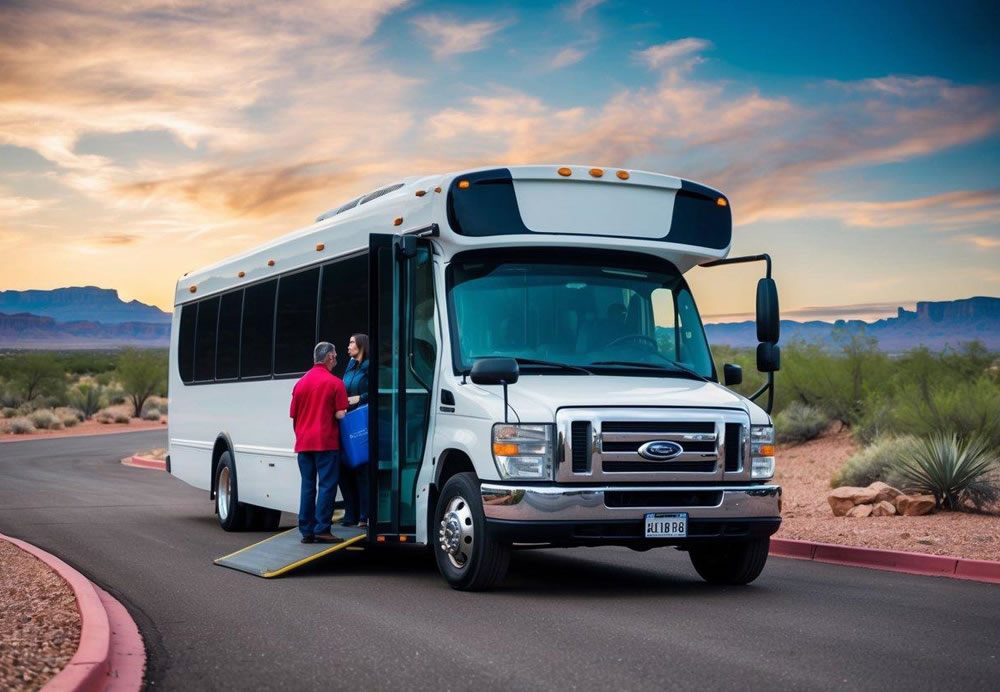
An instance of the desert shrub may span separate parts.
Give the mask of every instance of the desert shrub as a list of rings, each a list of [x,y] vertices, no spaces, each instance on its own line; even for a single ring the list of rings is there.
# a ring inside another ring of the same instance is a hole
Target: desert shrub
[[[994,475],[1000,467],[1000,458],[995,450],[990,449],[989,443],[981,437],[962,439],[955,434],[945,435],[937,434],[919,444],[912,454],[900,460],[899,467],[903,489],[917,493],[933,495],[938,506],[954,510],[963,509],[969,503],[979,509],[1000,499],[1000,487]]]
[[[40,429],[51,429],[56,423],[60,423],[60,428],[62,427],[60,422],[56,415],[50,409],[40,409],[33,412],[29,417],[35,428]]]
[[[66,381],[63,369],[57,358],[49,353],[28,352],[5,358],[3,364],[3,372],[7,390],[21,401],[30,401],[43,396],[60,396],[65,389]]]
[[[141,414],[146,400],[152,396],[165,392],[167,375],[167,359],[165,354],[155,351],[146,351],[130,348],[124,350],[119,359],[116,373],[122,387],[132,404],[135,412]]]
[[[831,421],[828,415],[818,408],[797,402],[793,402],[774,418],[776,438],[778,442],[799,443],[814,439],[820,435],[829,425]]]
[[[142,417],[144,420],[151,421],[159,421],[161,417],[161,414],[159,410],[154,408],[147,408],[145,412]]]
[[[16,408],[12,407],[3,407],[2,412],[3,418],[12,418],[16,416],[17,412]]]
[[[59,407],[54,410],[54,412],[59,419],[70,417],[75,418],[77,422],[82,422],[86,419],[84,413],[79,409],[72,407]]]
[[[124,404],[128,398],[126,393],[122,389],[115,387],[110,387],[106,389],[105,394],[108,404],[114,406]]]
[[[71,404],[83,413],[84,419],[92,417],[96,412],[100,410],[105,400],[104,389],[101,385],[94,383],[81,383],[69,392],[68,398]]]
[[[68,415],[61,418],[62,424],[65,428],[70,428],[76,426],[80,421],[76,416],[72,415]]]
[[[976,379],[926,386],[918,382],[908,384],[900,388],[892,407],[891,424],[894,430],[923,437],[955,435],[961,438],[981,438],[989,447],[1000,450],[1000,388],[987,377],[980,376]]]
[[[114,372],[104,372],[99,374],[94,377],[94,381],[99,385],[106,387],[110,386],[113,382]]]
[[[122,413],[118,413],[113,415],[113,422],[117,424],[129,424],[131,420],[130,416],[126,414]]]
[[[57,419],[50,424],[48,430],[62,430],[64,427],[63,423]]]
[[[894,487],[900,487],[903,480],[899,469],[904,460],[911,458],[920,444],[919,440],[911,436],[899,436],[883,435],[851,456],[833,477],[831,483],[832,487],[849,486],[866,486],[876,481],[882,481]]]
[[[143,413],[150,409],[156,409],[161,414],[166,414],[168,409],[167,397],[155,396],[150,396],[144,404]]]
[[[94,415],[93,419],[102,424],[108,424],[112,423],[114,419],[113,415],[105,411],[101,411]]]
[[[28,434],[34,432],[36,428],[35,427],[30,419],[22,417],[14,418],[9,421],[9,429],[12,434]]]

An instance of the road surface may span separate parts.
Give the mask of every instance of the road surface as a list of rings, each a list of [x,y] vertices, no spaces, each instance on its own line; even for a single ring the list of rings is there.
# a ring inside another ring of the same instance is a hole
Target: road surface
[[[772,558],[761,577],[749,587],[713,587],[700,582],[685,554],[667,548],[640,553],[621,548],[527,551],[515,553],[507,582],[494,593],[453,592],[438,575],[432,557],[416,546],[387,553],[338,553],[283,578],[266,580],[212,565],[213,559],[259,540],[264,534],[226,534],[218,528],[207,495],[161,472],[121,466],[119,459],[140,449],[165,446],[165,430],[104,436],[59,438],[0,444],[0,532],[27,540],[61,557],[120,599],[136,619],[148,646],[148,685],[155,689],[423,689],[446,690],[489,689],[995,689],[1000,679],[1000,586]]]

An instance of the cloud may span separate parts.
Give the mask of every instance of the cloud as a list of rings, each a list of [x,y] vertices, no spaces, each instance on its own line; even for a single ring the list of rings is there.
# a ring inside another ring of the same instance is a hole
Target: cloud
[[[801,321],[819,320],[824,321],[834,321],[840,319],[859,319],[870,321],[896,316],[899,308],[903,308],[911,311],[915,309],[916,301],[902,301],[898,302],[866,303],[840,305],[818,306],[807,306],[790,309],[783,309],[781,315],[782,319]],[[704,314],[703,319],[710,322],[736,322],[753,320],[756,316],[751,312]]]
[[[439,60],[455,55],[478,51],[487,47],[489,38],[507,26],[504,22],[488,20],[475,21],[463,23],[455,19],[439,15],[426,15],[415,19],[413,23],[424,37],[429,40],[434,58]]]
[[[701,52],[712,46],[709,41],[702,39],[689,37],[652,46],[646,49],[632,53],[636,59],[645,64],[651,69],[658,69],[675,62],[680,58],[686,58],[694,54]]]
[[[577,22],[581,21],[584,15],[590,10],[604,3],[607,0],[576,0],[563,8],[565,16],[572,21]]]
[[[0,218],[8,218],[26,216],[34,213],[50,205],[52,200],[45,200],[15,195],[7,188],[0,186]]]
[[[957,241],[969,243],[979,248],[988,249],[1000,248],[1000,236],[993,236],[974,234],[967,234],[956,237]]]
[[[587,52],[575,46],[567,46],[561,50],[553,57],[549,63],[550,69],[560,69],[569,66],[578,62],[586,56]]]

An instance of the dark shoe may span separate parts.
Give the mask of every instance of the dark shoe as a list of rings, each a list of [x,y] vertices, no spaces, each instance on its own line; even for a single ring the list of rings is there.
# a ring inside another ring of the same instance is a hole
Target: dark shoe
[[[316,542],[316,540],[314,536],[310,535],[306,536],[301,537],[301,543],[306,544],[311,544]]]
[[[342,538],[335,536],[331,534],[319,534],[314,537],[315,543],[334,544],[343,542]]]
[[[363,519],[357,524],[358,528],[367,528],[368,524],[367,519]]]

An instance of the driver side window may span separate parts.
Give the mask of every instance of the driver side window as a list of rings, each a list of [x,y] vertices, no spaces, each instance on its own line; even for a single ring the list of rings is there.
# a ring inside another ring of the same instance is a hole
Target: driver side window
[[[677,322],[677,314],[674,294],[672,290],[665,288],[655,288],[651,294],[651,298],[655,336],[658,348],[660,353],[676,360],[681,360],[676,336]]]

